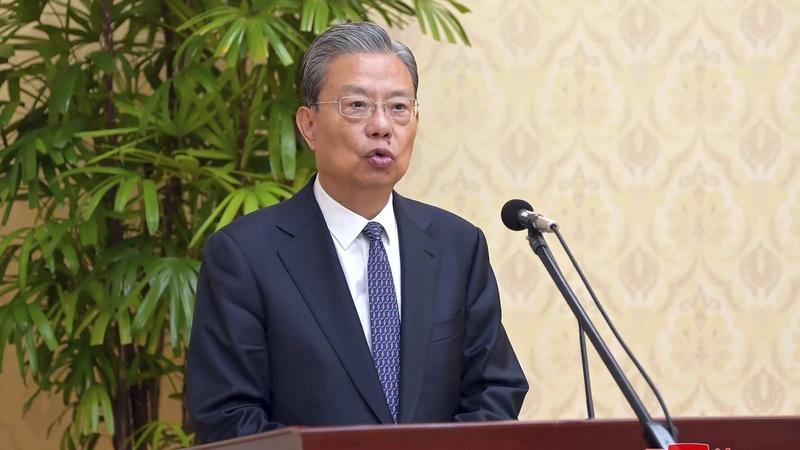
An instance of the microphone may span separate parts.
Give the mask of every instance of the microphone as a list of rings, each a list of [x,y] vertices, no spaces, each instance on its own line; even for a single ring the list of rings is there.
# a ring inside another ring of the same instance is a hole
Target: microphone
[[[506,227],[515,231],[531,228],[541,232],[552,232],[554,227],[558,227],[557,222],[534,211],[533,207],[526,201],[518,199],[512,199],[505,203],[501,211],[501,218]]]

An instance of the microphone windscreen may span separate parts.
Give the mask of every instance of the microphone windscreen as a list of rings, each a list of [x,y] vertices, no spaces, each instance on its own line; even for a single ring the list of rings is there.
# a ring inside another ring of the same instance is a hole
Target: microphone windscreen
[[[533,211],[533,207],[526,201],[519,199],[512,199],[505,203],[501,211],[501,219],[505,226],[512,230],[517,231],[525,229],[525,226],[522,225],[519,220],[519,210],[526,210]]]

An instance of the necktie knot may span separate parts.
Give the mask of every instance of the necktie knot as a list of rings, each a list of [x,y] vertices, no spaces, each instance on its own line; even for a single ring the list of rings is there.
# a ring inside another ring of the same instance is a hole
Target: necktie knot
[[[383,228],[381,224],[377,222],[369,222],[364,228],[362,232],[367,238],[371,242],[380,241],[382,236]]]

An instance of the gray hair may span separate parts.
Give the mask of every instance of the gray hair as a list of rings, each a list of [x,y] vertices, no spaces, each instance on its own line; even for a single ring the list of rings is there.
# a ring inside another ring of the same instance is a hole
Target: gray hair
[[[399,57],[410,73],[413,83],[415,97],[417,92],[419,82],[416,62],[412,52],[407,46],[397,41],[393,41],[382,27],[370,22],[360,22],[356,23],[346,23],[334,26],[321,34],[312,42],[300,63],[298,75],[301,100],[305,106],[311,106],[319,100],[319,95],[331,60],[339,56],[355,54],[381,54],[392,53]]]

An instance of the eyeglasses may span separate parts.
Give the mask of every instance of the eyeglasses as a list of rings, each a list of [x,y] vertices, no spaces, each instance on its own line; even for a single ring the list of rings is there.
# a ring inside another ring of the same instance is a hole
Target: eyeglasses
[[[324,102],[316,102],[311,105],[332,104],[338,104],[338,108],[340,115],[347,118],[360,119],[365,119],[371,117],[378,106],[381,105],[385,113],[394,120],[397,124],[403,124],[408,122],[412,115],[417,115],[419,104],[416,98],[398,97],[391,98],[383,102],[378,102],[370,98],[359,96],[344,96],[337,100]]]

